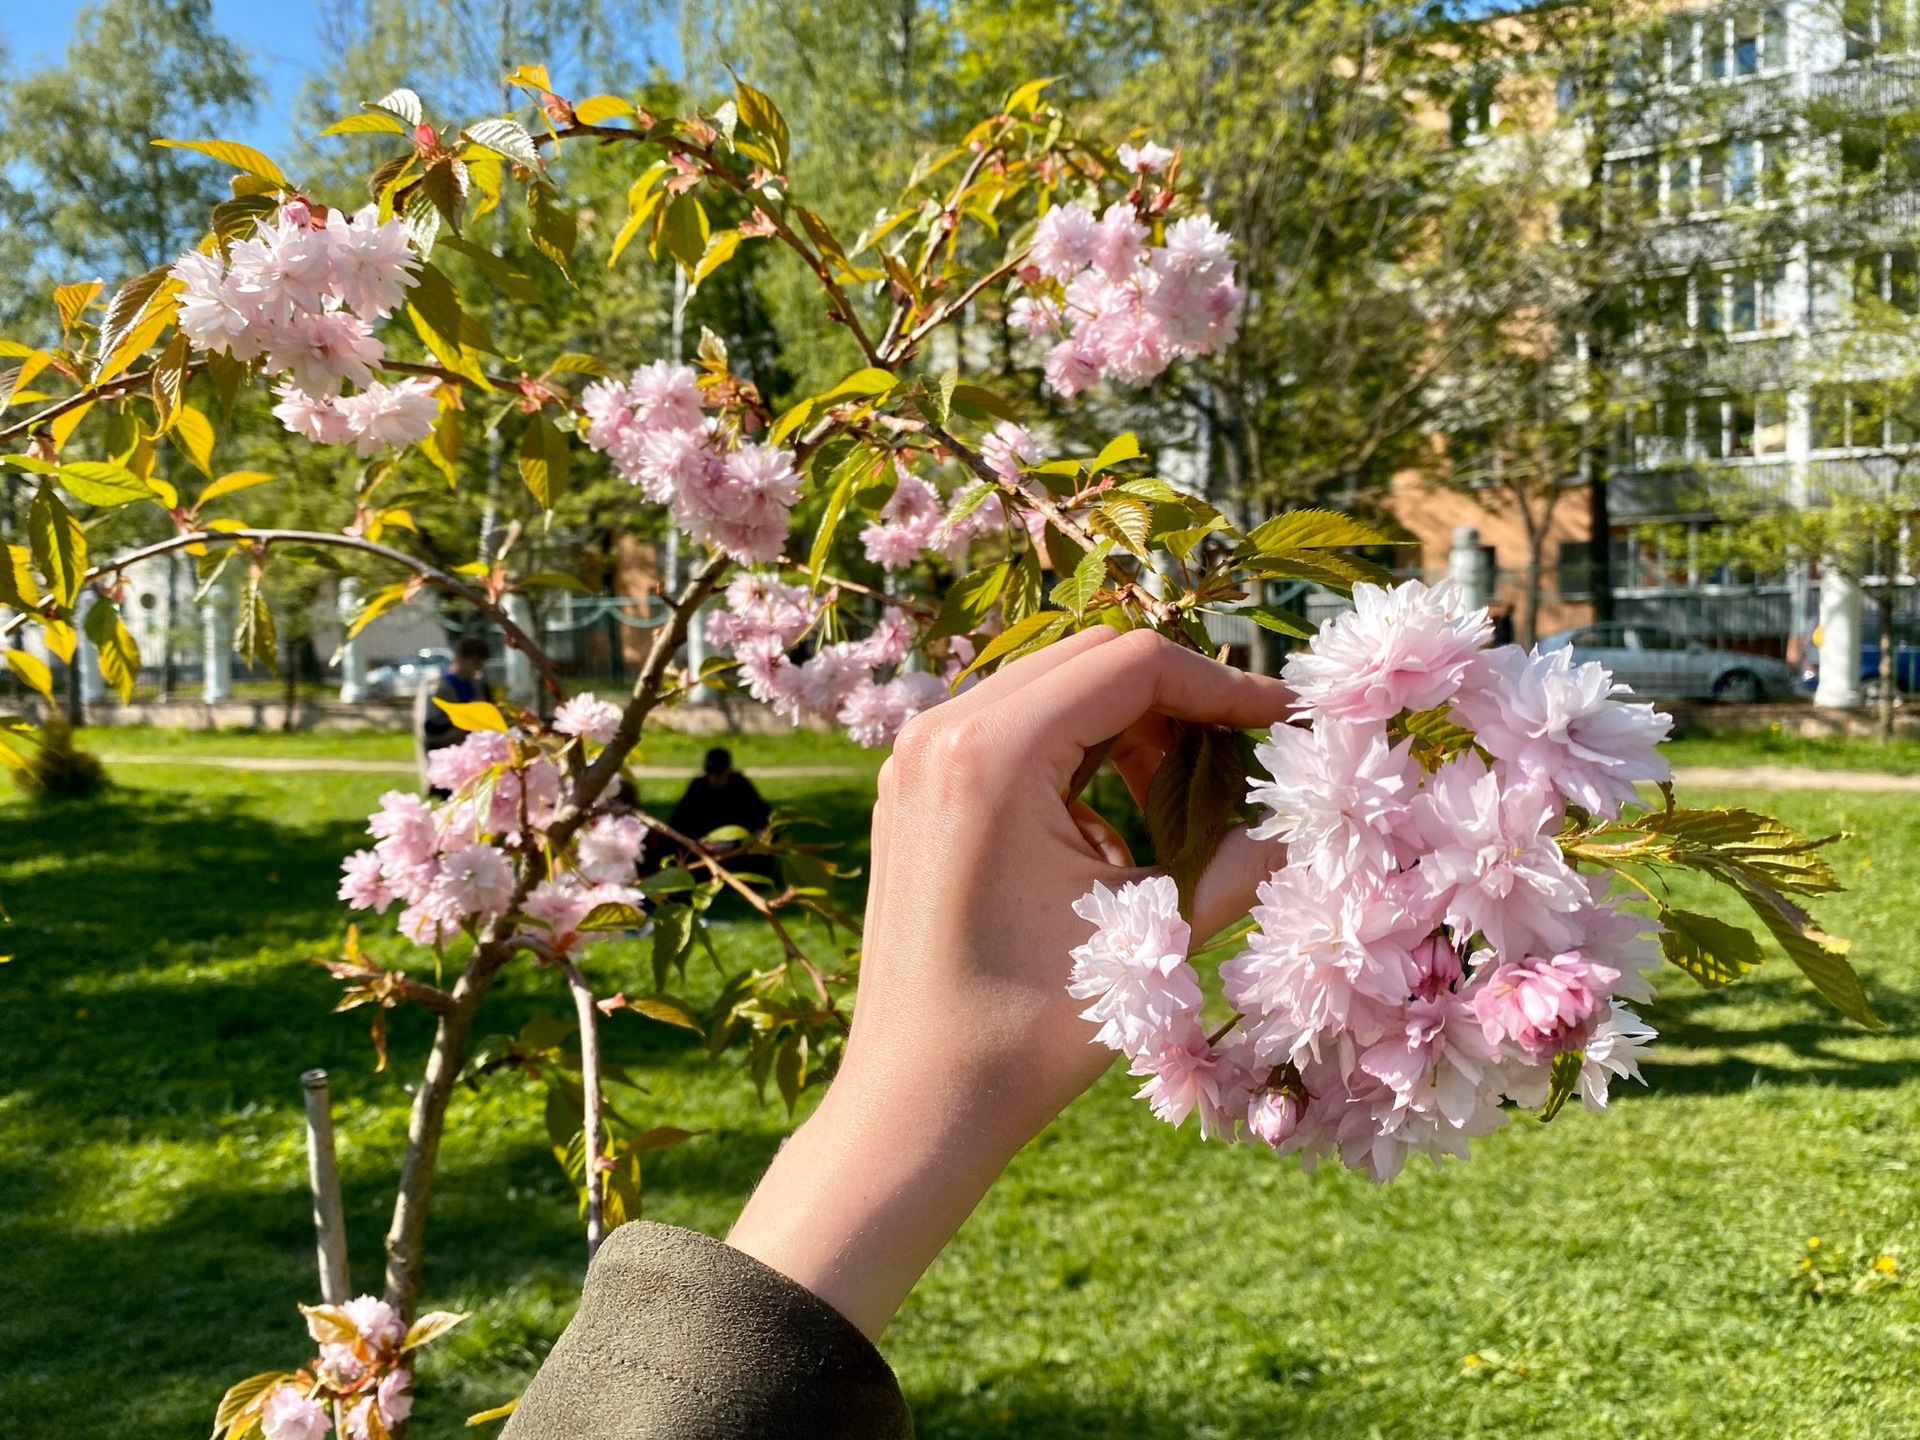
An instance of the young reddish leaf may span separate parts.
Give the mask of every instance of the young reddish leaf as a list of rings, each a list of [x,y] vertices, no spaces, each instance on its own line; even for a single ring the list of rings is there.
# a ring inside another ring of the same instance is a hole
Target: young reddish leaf
[[[1177,882],[1181,912],[1191,918],[1195,885],[1224,838],[1240,819],[1247,792],[1247,770],[1243,750],[1232,731],[1170,720],[1172,744],[1150,784],[1144,812],[1157,863]]]

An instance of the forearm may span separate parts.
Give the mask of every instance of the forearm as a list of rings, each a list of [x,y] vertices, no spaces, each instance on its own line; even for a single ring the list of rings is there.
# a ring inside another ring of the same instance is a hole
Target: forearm
[[[872,1338],[878,1337],[917,1280],[977,1204],[1012,1154],[1005,1146],[982,1142],[982,1126],[965,1118],[977,1098],[923,1093],[904,1105],[898,1085],[865,1085],[843,1070],[814,1114],[781,1149],[730,1233],[728,1243],[811,1290]]]

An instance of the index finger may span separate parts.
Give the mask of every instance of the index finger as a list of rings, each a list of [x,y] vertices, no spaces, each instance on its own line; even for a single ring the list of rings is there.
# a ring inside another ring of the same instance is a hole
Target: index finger
[[[994,716],[1029,754],[1069,776],[1086,750],[1120,734],[1149,714],[1233,728],[1258,728],[1285,718],[1295,698],[1290,688],[1278,679],[1238,670],[1178,645],[1152,631],[1135,631],[1077,655],[991,706]]]

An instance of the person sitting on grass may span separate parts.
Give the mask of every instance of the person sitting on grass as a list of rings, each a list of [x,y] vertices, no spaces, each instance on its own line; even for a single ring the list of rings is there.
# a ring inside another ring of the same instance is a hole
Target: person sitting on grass
[[[705,752],[702,773],[690,781],[667,821],[672,829],[717,856],[728,856],[752,842],[737,836],[707,843],[706,837],[733,826],[756,838],[764,833],[771,821],[771,809],[748,777],[734,769],[730,750],[716,746]],[[675,855],[676,846],[656,833],[649,836],[646,870],[656,870]],[[744,856],[729,866],[738,874],[775,878],[770,856]]]
[[[1066,988],[1070,949],[1086,937],[1071,904],[1097,881],[1115,886],[1143,876],[1115,829],[1083,802],[1064,798],[1087,752],[1114,740],[1110,761],[1140,800],[1171,743],[1167,719],[1241,728],[1267,727],[1286,718],[1293,694],[1281,681],[1234,670],[1144,631],[1121,636],[1102,626],[1046,648],[909,722],[879,777],[859,991],[842,1064],[814,1112],[778,1151],[725,1242],[676,1227],[637,1221],[611,1233],[592,1265],[578,1311],[520,1401],[502,1440],[908,1440],[914,1427],[895,1377],[874,1344],[913,1285],[1016,1153],[1107,1069],[1112,1057]],[[1281,849],[1239,831],[1228,837],[1197,886],[1193,930],[1203,936],[1246,913]]]
[[[414,726],[421,771],[425,775],[426,757],[438,750],[461,744],[470,733],[458,726],[435,699],[454,705],[494,700],[484,669],[491,653],[484,637],[470,634],[461,636],[454,646],[451,662],[432,680],[423,682],[417,694],[414,713]],[[448,792],[433,786],[428,792],[436,799],[448,798]]]

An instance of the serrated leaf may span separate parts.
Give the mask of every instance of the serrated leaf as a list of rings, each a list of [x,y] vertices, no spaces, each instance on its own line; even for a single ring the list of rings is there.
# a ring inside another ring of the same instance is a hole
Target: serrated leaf
[[[259,1411],[273,1391],[293,1377],[287,1372],[272,1371],[257,1374],[236,1382],[223,1395],[216,1409],[214,1420],[214,1440],[219,1440],[223,1433],[233,1430]]]
[[[713,233],[690,279],[690,284],[695,288],[715,271],[732,258],[744,238],[736,228]]]
[[[155,295],[166,286],[171,277],[171,265],[162,265],[128,281],[117,290],[109,302],[101,328],[100,349],[103,354],[111,353],[140,320]]]
[[[664,160],[652,165],[635,180],[628,192],[628,216],[614,240],[607,265],[612,267],[626,247],[665,197],[665,193],[658,185],[670,167]]]
[[[1154,847],[1156,863],[1174,879],[1179,892],[1181,913],[1191,919],[1195,886],[1224,838],[1238,821],[1247,790],[1245,754],[1229,730],[1169,720],[1171,744],[1149,787],[1144,809],[1147,828]]]
[[[76,324],[104,287],[103,281],[97,280],[64,284],[56,287],[53,294],[56,311],[61,323],[63,333],[70,331]]]
[[[1243,606],[1231,613],[1243,616],[1262,628],[1298,639],[1311,639],[1315,632],[1314,626],[1302,617],[1282,608],[1268,605]]]
[[[1056,526],[1049,522],[1044,529],[1043,542],[1050,566],[1058,577],[1063,580],[1072,575],[1087,552],[1078,543],[1061,532]]]
[[[111,508],[153,498],[153,493],[145,481],[124,466],[105,462],[82,461],[63,464],[59,467],[58,482],[62,489],[85,504],[99,508]]]
[[[1041,607],[1042,581],[1037,555],[1030,549],[1021,552],[1013,562],[1001,599],[1002,613],[1007,622],[1013,623],[1039,611]]]
[[[1074,617],[1063,611],[1048,611],[1034,614],[1010,626],[990,641],[956,679],[963,679],[969,675],[1042,648],[1069,633],[1074,627]]]
[[[284,190],[291,187],[275,161],[253,147],[227,140],[191,141],[156,139],[151,142],[153,146],[194,151],[271,182]]]
[[[659,242],[690,276],[705,253],[710,233],[708,217],[704,207],[693,194],[680,194],[667,201],[658,236]]]
[[[772,168],[777,171],[785,170],[791,137],[787,124],[777,106],[765,93],[742,81],[736,80],[735,99],[740,122],[767,143],[771,150],[774,162]]]
[[[47,663],[39,657],[25,650],[7,649],[5,653],[7,665],[16,678],[50,702],[54,701],[51,671]]]
[[[821,583],[824,565],[830,552],[835,534],[854,492],[864,477],[883,463],[884,457],[864,449],[855,449],[844,458],[828,478],[831,487],[821,521],[810,550],[808,568],[816,587]]]
[[[1019,423],[1019,412],[996,392],[980,385],[962,382],[953,387],[950,403],[953,412],[979,425],[992,420]]]
[[[565,434],[541,413],[531,416],[523,433],[518,458],[518,466],[524,482],[542,508],[549,510],[564,491],[570,470],[571,455]]]
[[[927,639],[932,640],[971,633],[985,620],[999,597],[1009,575],[1009,563],[1003,562],[966,574],[950,586],[932,628],[927,633]]]
[[[555,264],[571,286],[573,282],[572,263],[578,236],[578,218],[575,209],[560,202],[560,197],[546,184],[536,184],[529,195],[530,221],[527,233],[539,251]]]
[[[1083,617],[1086,609],[1107,579],[1107,560],[1113,548],[1113,542],[1108,538],[1096,543],[1095,548],[1081,556],[1070,575],[1056,583],[1051,596],[1054,603]]]
[[[469,732],[489,731],[503,733],[509,728],[502,712],[494,705],[486,701],[464,702],[448,702],[435,697],[434,702],[448,717],[456,728]]]
[[[235,652],[250,663],[263,665],[272,673],[278,674],[277,635],[270,607],[260,585],[260,576],[256,573],[250,576],[237,611],[233,645]]]
[[[5,545],[0,551],[0,603],[20,611],[36,611],[40,602],[40,591],[33,573],[31,552],[25,546]]]
[[[487,390],[492,389],[478,358],[481,352],[493,353],[492,342],[462,308],[457,292],[446,275],[430,263],[423,263],[407,301],[408,314],[423,344],[445,368]]]
[[[1304,580],[1319,584],[1342,594],[1349,594],[1354,584],[1364,582],[1386,586],[1392,583],[1392,574],[1379,566],[1355,557],[1320,549],[1309,549],[1278,555],[1263,555],[1246,562],[1248,567],[1267,579]]]
[[[1450,708],[1444,705],[1426,710],[1409,713],[1394,723],[1393,734],[1413,737],[1416,750],[1427,752],[1421,757],[1429,769],[1435,768],[1435,763],[1470,748],[1474,739],[1472,732],[1453,722],[1450,717]]]
[[[144,353],[174,320],[177,313],[177,296],[185,288],[177,281],[168,279],[131,328],[117,339],[112,349],[104,352],[93,373],[93,383],[98,385],[123,373]]]
[[[420,97],[411,89],[400,86],[376,101],[369,102],[370,107],[393,114],[410,127],[416,127],[424,122],[424,110]]]
[[[1766,955],[1751,932],[1700,913],[1663,907],[1659,912],[1660,925],[1659,942],[1667,960],[1694,978],[1704,988],[1714,988],[1727,984],[1763,963]]]
[[[36,567],[46,582],[48,591],[63,610],[70,611],[77,599],[87,566],[87,542],[82,526],[44,483],[30,503],[28,521],[30,547]]]
[[[542,168],[541,158],[531,136],[523,126],[511,118],[499,117],[476,122],[466,127],[462,133],[470,140],[497,152],[526,169],[535,170]]]
[[[1824,933],[1805,910],[1766,886],[1739,885],[1738,890],[1776,940],[1814,986],[1841,1015],[1869,1029],[1880,1029],[1883,1024],[1873,1011],[1861,981],[1847,959],[1850,941]]]
[[[1577,1090],[1584,1063],[1584,1051],[1570,1050],[1555,1056],[1550,1066],[1548,1096],[1538,1112],[1538,1118],[1543,1122],[1552,1121]]]
[[[1243,549],[1248,555],[1285,554],[1295,550],[1391,544],[1394,538],[1384,531],[1340,512],[1309,509],[1289,512],[1264,522],[1248,535]]]
[[[1115,494],[1101,503],[1091,517],[1096,527],[1108,534],[1135,554],[1144,557],[1149,543],[1152,525],[1152,505],[1137,497]]]

